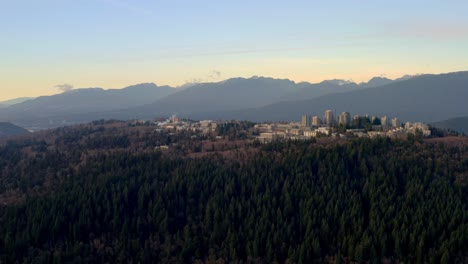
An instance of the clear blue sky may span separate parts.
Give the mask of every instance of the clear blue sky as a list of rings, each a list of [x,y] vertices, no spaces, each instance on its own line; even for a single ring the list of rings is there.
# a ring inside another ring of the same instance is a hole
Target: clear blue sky
[[[22,96],[34,96],[58,92],[54,85],[68,82],[76,87],[118,88],[141,82],[154,82],[158,84],[180,85],[188,81],[216,81],[237,76],[247,77],[259,75],[313,82],[333,78],[341,78],[363,81],[377,75],[385,75],[392,78],[405,74],[433,73],[468,70],[468,1],[253,1],[203,1],[83,0],[0,0],[0,100]]]

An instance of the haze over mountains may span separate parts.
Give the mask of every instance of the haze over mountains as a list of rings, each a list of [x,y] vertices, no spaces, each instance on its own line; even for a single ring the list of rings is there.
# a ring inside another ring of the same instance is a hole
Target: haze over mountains
[[[260,77],[253,77],[248,79],[240,78],[235,78],[216,83],[206,83],[198,84],[166,97],[153,103],[148,109],[158,112],[184,112],[191,111],[189,112],[223,111],[235,110],[266,105],[276,102],[286,95],[296,90],[297,86],[293,81]]]
[[[226,118],[233,117],[242,119],[248,117],[253,120],[284,120],[290,118],[299,113],[321,115],[327,109],[332,109],[338,113],[345,111],[355,114],[386,115],[390,117],[398,117],[403,121],[421,121],[430,123],[441,120],[468,115],[468,105],[465,100],[468,96],[468,71],[455,73],[436,75],[425,75],[402,81],[396,81],[386,85],[346,92],[330,94],[314,98],[291,102],[279,102],[263,107],[226,114]]]
[[[437,122],[433,124],[436,127],[444,129],[448,129],[459,132],[463,133],[468,136],[468,116],[464,117],[459,117]]]
[[[22,128],[13,124],[4,122],[0,122],[0,139],[12,136],[16,136],[31,133],[23,128]]]
[[[235,78],[216,83],[202,83],[188,86],[183,89],[178,89],[167,86],[160,86],[150,83],[136,85],[121,89],[105,90],[100,88],[78,89],[52,96],[45,96],[11,105],[0,110],[0,121],[10,121],[30,129],[40,129],[101,119],[149,119],[167,116],[176,113],[181,117],[197,119],[240,119],[256,121],[291,121],[298,120],[302,114],[308,114],[322,116],[325,109],[332,109],[338,112],[347,111],[353,114],[386,115],[390,117],[398,117],[403,121],[413,121],[434,122],[468,115],[468,106],[465,101],[468,96],[468,72],[458,72],[436,75],[405,76],[396,80],[379,77],[372,78],[369,82],[357,84],[351,81],[341,80],[330,80],[315,84],[303,82],[299,84],[289,80],[260,77],[244,78]]]
[[[5,108],[15,104],[22,103],[22,102],[34,99],[34,97],[20,97],[22,98],[17,98],[5,101],[0,102],[0,108]]]
[[[151,82],[131,86],[121,89],[114,89],[106,90],[99,88],[76,89],[56,95],[48,96],[42,96],[35,99],[26,101],[12,105],[0,111],[0,120],[11,121],[24,127],[37,129],[62,126],[64,125],[89,121],[101,118],[100,113],[113,110],[122,109],[148,104],[177,91],[169,86],[157,86]]]
[[[15,113],[23,112],[26,113],[33,113],[39,116],[46,116],[58,113],[63,114],[85,112],[104,111],[141,105],[146,104],[175,92],[175,90],[167,86],[163,86],[159,87],[152,83],[146,83],[127,87],[123,89],[117,89],[105,90],[101,88],[76,89],[56,95],[39,97],[35,99],[12,105],[7,109]]]

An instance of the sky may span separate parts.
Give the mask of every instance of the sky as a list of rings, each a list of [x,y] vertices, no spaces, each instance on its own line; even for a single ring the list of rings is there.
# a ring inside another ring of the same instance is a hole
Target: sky
[[[89,87],[120,88],[143,82],[153,82],[159,85],[177,86],[189,82],[213,82],[235,77],[264,76],[311,82],[337,78],[362,82],[376,76],[396,78],[406,74],[438,73],[468,70],[468,1],[397,0],[327,1],[264,1],[164,0],[0,0],[0,100],[29,96],[49,95],[59,93],[63,87],[85,88]]]

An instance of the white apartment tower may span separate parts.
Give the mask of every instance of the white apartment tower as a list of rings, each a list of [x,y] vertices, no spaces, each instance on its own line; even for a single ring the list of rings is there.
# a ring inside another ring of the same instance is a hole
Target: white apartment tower
[[[388,123],[388,117],[386,116],[382,116],[381,119],[381,123],[382,127],[387,127]]]
[[[312,119],[312,126],[318,126],[322,123],[320,118],[317,116],[313,116]]]
[[[400,123],[398,118],[394,118],[391,120],[392,126],[392,127],[397,128],[395,127],[400,127]]]
[[[302,128],[303,127],[310,127],[311,125],[311,117],[307,115],[303,115],[301,121]]]
[[[334,115],[332,110],[326,110],[325,113],[324,120],[325,124],[330,125],[332,125],[334,122]]]
[[[346,126],[350,124],[351,118],[350,113],[348,112],[343,112],[339,115],[338,120],[339,124],[342,125]]]

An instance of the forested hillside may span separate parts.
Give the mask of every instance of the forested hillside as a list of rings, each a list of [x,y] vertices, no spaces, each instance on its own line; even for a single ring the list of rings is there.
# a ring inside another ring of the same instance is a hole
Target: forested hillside
[[[0,263],[20,262],[171,263],[328,263],[352,262],[459,263],[468,262],[468,146],[413,139],[403,141],[361,139],[293,142],[276,142],[265,145],[243,140],[232,130],[217,130],[219,135],[229,135],[229,139],[217,141],[211,136],[159,131],[151,127],[109,122],[96,122],[92,124],[59,129],[16,140],[0,143]],[[162,145],[171,145],[167,150],[154,149]]]

